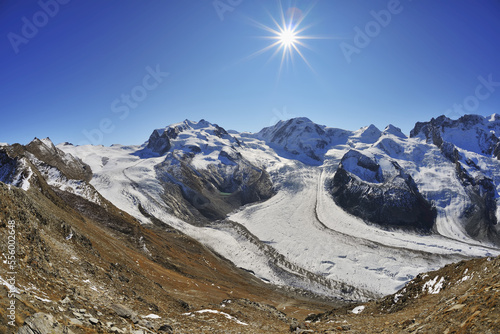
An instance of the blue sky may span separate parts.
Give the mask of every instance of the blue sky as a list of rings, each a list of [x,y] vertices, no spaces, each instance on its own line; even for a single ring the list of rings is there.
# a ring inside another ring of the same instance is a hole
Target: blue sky
[[[391,122],[408,134],[416,121],[425,121],[443,114],[455,117],[465,113],[488,115],[500,111],[500,2],[496,0],[412,0],[368,1],[348,0],[285,1],[261,0],[115,0],[103,1],[59,0],[23,1],[7,0],[0,3],[0,101],[1,105],[0,142],[27,143],[35,137],[49,137],[56,143],[62,142],[104,144],[140,144],[147,140],[153,129],[188,119],[194,120],[205,119],[229,129],[255,132],[281,119],[304,116],[320,124],[353,130],[372,123],[382,129]],[[281,53],[272,58],[273,50],[251,57],[274,41],[261,37],[273,34],[258,27],[257,22],[275,29],[272,17],[279,21],[281,11],[303,17],[298,28],[308,28],[298,36],[316,36],[315,40],[302,40],[309,48],[297,46],[309,64],[304,62],[297,53],[281,66]]]

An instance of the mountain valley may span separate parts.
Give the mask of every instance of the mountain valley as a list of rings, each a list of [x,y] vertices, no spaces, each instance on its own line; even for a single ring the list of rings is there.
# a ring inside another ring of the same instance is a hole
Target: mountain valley
[[[143,145],[77,146],[67,143],[55,145],[48,139],[35,139],[29,144],[0,145],[0,233],[5,241],[15,225],[15,275],[10,274],[7,248],[3,249],[0,329],[9,332],[8,304],[15,300],[15,325],[21,333],[35,333],[36,326],[54,326],[62,333],[203,333],[368,332],[432,332],[428,323],[443,323],[442,332],[492,331],[498,323],[496,308],[500,246],[500,197],[500,115],[487,116],[467,115],[455,121],[443,116],[417,124],[408,137],[391,124],[382,131],[371,125],[355,131],[326,127],[302,117],[280,122],[257,133],[230,131],[206,121],[186,121],[155,130]],[[467,311],[468,317],[456,316],[457,311]]]

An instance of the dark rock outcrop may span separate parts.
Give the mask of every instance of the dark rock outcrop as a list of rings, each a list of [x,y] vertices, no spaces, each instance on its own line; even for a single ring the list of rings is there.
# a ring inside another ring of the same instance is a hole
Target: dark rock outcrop
[[[420,193],[414,181],[397,163],[393,162],[395,174],[390,177],[384,177],[380,165],[372,159],[356,151],[350,150],[343,158],[335,175],[328,185],[329,190],[335,202],[346,211],[369,222],[388,228],[396,228],[415,229],[421,231],[430,231],[435,223],[436,210]],[[344,166],[349,158],[349,164],[355,163],[355,166]]]
[[[496,114],[488,118],[478,115],[465,115],[456,120],[453,120],[443,115],[437,118],[433,118],[428,122],[417,122],[415,126],[410,133],[410,137],[417,137],[421,135],[425,136],[428,141],[440,147],[440,141],[444,140],[464,149],[475,151],[478,153],[488,155],[495,154],[498,158],[498,148],[500,140],[494,133],[500,133],[500,117]],[[460,136],[453,135],[454,131],[460,133]],[[466,142],[461,139],[465,136],[468,138]]]
[[[48,333],[55,334],[69,334],[73,332],[65,327],[55,320],[53,316],[49,314],[40,312],[35,314],[31,316],[26,319],[23,326],[18,329],[17,334],[44,334]]]
[[[193,222],[199,222],[201,218],[212,220],[223,219],[228,213],[241,206],[246,204],[268,199],[275,194],[270,175],[265,170],[255,166],[237,154],[231,155],[223,151],[219,156],[225,163],[209,165],[203,170],[195,170],[189,163],[193,156],[186,156],[180,160],[175,159],[168,159],[163,163],[156,166],[156,172],[159,179],[163,182],[165,189],[165,200],[178,212],[172,212],[178,216]]]
[[[18,163],[18,159],[12,158],[11,158],[7,152],[8,151],[0,150],[0,182],[7,183],[5,184],[10,184],[12,181],[17,168]]]
[[[79,159],[74,157],[70,154],[65,153],[61,150],[55,147],[49,138],[42,140],[36,138],[25,147],[26,151],[34,155],[39,160],[50,166],[55,167],[69,179],[89,181],[92,179],[92,171],[90,167]]]
[[[171,146],[169,136],[167,132],[167,131],[154,130],[148,141],[148,143],[146,147],[152,151],[159,154],[159,155],[163,155],[170,150]]]
[[[500,244],[500,237],[497,226],[497,222],[496,211],[497,207],[496,200],[496,188],[492,179],[482,174],[479,168],[472,160],[463,158],[454,144],[443,139],[443,132],[447,128],[458,128],[470,130],[479,124],[481,127],[474,129],[477,134],[476,138],[470,138],[470,140],[478,140],[478,146],[483,148],[482,152],[477,152],[484,154],[493,154],[498,156],[499,139],[492,133],[486,134],[483,129],[485,121],[484,117],[476,115],[466,115],[455,121],[442,116],[425,123],[417,123],[415,127],[411,132],[412,137],[420,135],[425,135],[426,141],[433,144],[439,148],[441,152],[451,163],[455,164],[455,170],[456,176],[462,185],[471,202],[463,211],[458,218],[462,220],[464,226],[467,233],[475,239]],[[464,166],[470,166],[478,172],[476,176],[472,176]],[[497,121],[496,115],[492,123]],[[494,125],[488,124],[489,128]]]

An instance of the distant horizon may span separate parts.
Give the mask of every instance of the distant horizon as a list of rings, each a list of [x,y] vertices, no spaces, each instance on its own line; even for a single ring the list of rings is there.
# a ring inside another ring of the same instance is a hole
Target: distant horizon
[[[45,0],[31,2],[8,0],[3,3],[0,24],[0,71],[4,83],[0,91],[2,118],[0,125],[0,141],[25,143],[34,137],[50,137],[56,142],[90,142],[108,146],[114,143],[136,143],[148,137],[152,130],[183,119],[207,119],[226,128],[254,132],[281,120],[303,115],[318,123],[344,129],[353,129],[373,124],[379,128],[395,123],[407,134],[415,123],[444,115],[454,118],[467,114],[489,115],[500,111],[500,65],[496,46],[500,44],[500,2],[492,0],[478,2],[447,0],[438,1],[382,0],[364,1],[306,0],[204,1],[124,1],[88,2]]]
[[[76,146],[81,146],[88,145],[110,147],[114,145],[129,146],[139,146],[146,143],[151,135],[155,130],[168,128],[173,125],[182,123],[186,121],[197,123],[205,121],[213,125],[219,126],[229,132],[246,133],[250,133],[254,134],[259,132],[266,127],[271,127],[281,122],[286,122],[293,119],[305,118],[315,124],[324,126],[330,128],[335,128],[348,131],[355,131],[374,125],[378,130],[382,131],[391,125],[399,129],[402,133],[408,137],[410,137],[410,133],[414,128],[417,123],[422,123],[429,122],[433,119],[436,119],[443,116],[453,120],[457,120],[465,116],[479,116],[485,119],[491,118],[494,115],[500,115],[497,113],[492,113],[491,115],[469,114],[460,115],[460,117],[454,118],[445,115],[441,115],[425,120],[417,121],[408,132],[404,131],[398,124],[390,123],[382,127],[380,127],[374,124],[367,124],[357,128],[358,129],[353,129],[341,128],[325,124],[318,123],[306,116],[299,116],[287,119],[277,121],[275,124],[264,127],[256,131],[239,130],[231,128],[226,128],[223,124],[212,122],[205,118],[196,121],[188,119],[185,119],[179,122],[173,122],[163,127],[159,127],[152,129],[146,139],[141,143],[112,143],[107,145],[103,144],[81,143],[75,143],[66,140],[55,142],[48,136],[35,136],[30,141],[23,143],[15,142],[11,143],[5,142],[0,138],[0,146],[3,144],[11,145],[16,144],[26,145],[36,139],[42,140],[43,139],[49,139],[55,146],[67,143]]]

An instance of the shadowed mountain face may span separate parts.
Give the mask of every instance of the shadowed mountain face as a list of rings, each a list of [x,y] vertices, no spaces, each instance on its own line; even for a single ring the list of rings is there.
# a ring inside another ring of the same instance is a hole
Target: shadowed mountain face
[[[273,186],[269,176],[265,169],[254,165],[242,156],[238,149],[241,145],[239,140],[228,134],[226,130],[203,120],[197,123],[189,121],[170,126],[164,129],[155,130],[150,137],[144,155],[148,150],[166,158],[154,167],[156,176],[161,182],[169,203],[176,203],[176,207],[180,209],[176,215],[195,223],[202,221],[222,219],[230,212],[246,204],[268,199],[274,194]]]
[[[356,151],[351,150],[344,155],[338,169],[328,187],[336,203],[346,211],[367,221],[385,228],[403,228],[429,232],[435,224],[436,210],[420,193],[416,184],[410,175],[405,172],[395,161],[392,166],[393,170],[390,175],[384,175],[380,166],[372,159]]]

